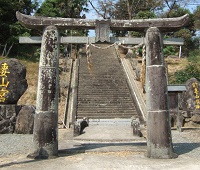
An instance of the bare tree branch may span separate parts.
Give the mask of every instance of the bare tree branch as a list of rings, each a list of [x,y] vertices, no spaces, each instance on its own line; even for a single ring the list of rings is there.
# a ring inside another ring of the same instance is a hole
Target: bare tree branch
[[[97,14],[105,19],[103,14],[100,13],[93,4],[92,1],[89,1],[90,4],[94,10],[95,10]]]

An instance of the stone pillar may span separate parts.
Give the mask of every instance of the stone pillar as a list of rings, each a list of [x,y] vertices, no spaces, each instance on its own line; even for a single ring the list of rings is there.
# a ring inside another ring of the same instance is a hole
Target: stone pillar
[[[146,78],[146,95],[147,99],[146,103],[147,111],[147,157],[154,158],[174,158],[178,156],[173,152],[171,133],[170,122],[168,104],[168,99],[167,82],[166,73],[164,65],[163,48],[163,43],[161,35],[159,29],[155,27],[147,29],[146,38]]]
[[[58,117],[58,78],[59,80],[58,69],[59,43],[59,36],[57,28],[54,26],[49,26],[45,28],[43,33],[40,58],[39,66],[38,87],[37,92],[36,111],[34,123],[34,132],[33,130],[34,137],[33,139],[36,150],[35,153],[29,155],[28,157],[39,159],[45,159],[54,156],[58,156],[58,129],[57,125]]]

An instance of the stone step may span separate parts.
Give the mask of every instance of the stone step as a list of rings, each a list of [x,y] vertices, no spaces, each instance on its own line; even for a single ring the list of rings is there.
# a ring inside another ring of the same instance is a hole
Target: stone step
[[[92,70],[88,70],[87,59],[85,58],[81,58],[79,68],[79,77],[78,81],[79,85],[78,87],[77,108],[77,117],[83,117],[85,116],[96,119],[111,118],[129,118],[137,114],[135,108],[134,104],[131,97],[129,89],[127,85],[126,78],[119,59],[117,58],[113,48],[108,49],[104,50],[94,49],[96,48],[91,47],[92,57],[91,59],[92,63]]]
[[[118,99],[114,100],[112,99],[108,99],[102,100],[101,98],[99,99],[93,99],[89,98],[89,99],[78,98],[78,104],[84,104],[84,105],[88,103],[91,104],[103,104],[101,103],[106,104],[110,104],[108,105],[113,104],[113,105],[122,104],[134,104],[132,100],[125,100],[121,99],[123,100]]]
[[[120,99],[116,98],[115,100],[106,98],[107,99],[102,100],[104,99],[98,98],[100,99],[96,98],[87,98],[89,99],[78,98],[78,104],[82,104],[80,103],[87,104],[87,103],[94,104],[103,104],[101,103],[106,104],[111,104],[115,105],[120,104],[134,104],[132,100],[131,99],[129,100]]]
[[[130,96],[127,94],[118,94],[114,95],[116,94],[106,93],[108,94],[104,93],[106,94],[99,93],[93,94],[95,93],[89,94],[85,93],[85,94],[83,93],[79,93],[78,99],[88,100],[92,99],[90,100],[94,100],[96,98],[98,100],[104,100],[111,101],[109,100],[115,101],[128,100],[132,100]]]
[[[131,114],[131,113],[126,115],[118,114],[120,115],[116,114],[105,114],[105,115],[101,113],[102,114],[97,115],[93,114],[89,114],[85,113],[83,114],[79,113],[77,117],[77,119],[82,119],[84,117],[88,117],[90,119],[106,119],[121,118],[131,118],[131,117],[136,115],[136,112],[135,114]]]
[[[135,108],[134,104],[132,103],[113,103],[109,104],[101,102],[102,103],[98,102],[100,103],[93,103],[87,102],[89,103],[83,102],[78,102],[78,107],[81,108],[90,108],[88,109],[93,108],[121,108],[125,109],[128,108],[126,109],[131,108]]]
[[[77,109],[80,110],[96,111],[105,111],[103,110],[108,111],[112,111],[110,112],[114,111],[119,112],[117,111],[122,112],[124,112],[132,110],[136,110],[135,109],[134,105],[133,107],[129,106],[124,107],[122,106],[116,105],[118,106],[111,106],[109,107],[102,104],[103,105],[97,106],[92,106],[88,107],[84,106],[86,107],[82,106],[78,106]]]
[[[122,112],[108,112],[104,111],[106,112],[102,111],[95,112],[87,111],[89,112],[85,111],[79,111],[79,114],[78,115],[82,116],[87,115],[87,116],[89,115],[94,117],[97,116],[112,116],[116,115],[115,116],[117,115],[118,119],[120,116],[125,116],[130,117],[135,116],[137,115],[136,111]]]
[[[117,75],[112,77],[101,77],[101,75],[99,75],[99,79],[90,77],[85,75],[83,76],[80,78],[79,77],[79,82],[85,83],[83,82],[98,83],[125,83],[123,82],[127,80],[123,77]]]
[[[106,104],[111,104],[115,105],[120,104],[127,104],[125,103],[130,104],[134,104],[132,100],[131,99],[127,100],[128,99],[124,100],[126,99],[114,99],[104,98],[104,100],[101,98],[93,98],[95,97],[91,98],[87,97],[89,98],[81,98],[79,97],[77,101],[78,101],[78,104],[88,104],[86,103],[93,104],[103,104],[101,103]]]
[[[96,91],[100,90],[98,91],[111,91],[111,92],[116,90],[120,92],[120,91],[122,92],[126,91],[124,92],[129,92],[129,89],[128,88],[124,88],[124,85],[123,87],[121,86],[109,85],[111,86],[97,85],[88,85],[86,86],[80,86],[78,90],[81,91],[81,90],[85,90],[89,91],[91,90]]]
[[[82,87],[81,89],[81,86],[78,90],[78,92],[86,94],[86,95],[89,94],[98,93],[96,94],[100,93],[104,93],[103,92],[111,94],[117,94],[115,93],[124,94],[129,94],[129,90],[127,89],[120,89],[116,87],[117,88],[112,87],[114,88],[104,88],[98,87],[100,88],[92,87]]]
[[[80,98],[79,96],[78,100],[78,104],[88,104],[86,103],[91,104],[108,104],[112,105],[110,104],[114,105],[129,104],[134,105],[133,101],[130,99],[126,100],[128,99],[124,99],[114,98],[116,99],[108,98],[88,98],[90,97],[86,98]]]
[[[128,109],[128,107],[132,108],[130,107],[134,108],[134,104],[130,102],[128,103],[123,102],[125,103],[108,103],[108,102],[106,103],[102,101],[103,102],[92,102],[94,103],[90,102],[82,102],[78,101],[78,107],[105,107],[103,108],[108,107],[112,108],[117,107],[117,108],[122,107],[122,108],[127,107]]]
[[[136,111],[135,109],[131,108],[125,108],[127,109],[121,108],[102,108],[98,107],[97,109],[97,107],[89,108],[79,108],[78,106],[77,110],[80,114],[80,112],[89,113],[121,113],[125,114],[128,113],[132,112],[131,113]]]
[[[80,91],[82,90],[77,91],[80,92],[78,93],[82,95],[80,96],[96,96],[94,97],[103,96],[101,97],[106,96],[114,97],[113,96],[115,97],[116,96],[118,97],[123,96],[121,97],[126,96],[130,96],[128,92],[124,92],[116,90],[114,93],[114,91],[106,90],[90,91],[84,90]]]

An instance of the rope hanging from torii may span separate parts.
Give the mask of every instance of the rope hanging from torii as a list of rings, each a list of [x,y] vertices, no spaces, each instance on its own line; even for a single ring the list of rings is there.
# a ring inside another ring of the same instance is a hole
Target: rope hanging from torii
[[[145,82],[146,65],[146,45],[145,47],[144,43],[141,43],[132,47],[128,47],[123,45],[120,44],[122,43],[116,43],[109,45],[105,47],[100,47],[94,44],[91,44],[87,43],[86,46],[86,52],[87,58],[88,68],[91,73],[92,69],[92,55],[90,49],[90,45],[98,49],[100,49],[104,50],[110,48],[114,46],[119,46],[123,48],[129,49],[133,50],[134,48],[138,54],[138,50],[141,46],[142,48],[142,64],[140,77],[142,88],[144,88]]]

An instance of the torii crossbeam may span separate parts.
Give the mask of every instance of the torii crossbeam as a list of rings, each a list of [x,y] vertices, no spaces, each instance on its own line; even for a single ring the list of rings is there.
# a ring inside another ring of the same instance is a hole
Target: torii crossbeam
[[[58,107],[58,58],[60,38],[58,29],[95,29],[96,33],[96,42],[100,41],[102,42],[106,41],[109,42],[109,30],[141,31],[142,32],[146,31],[146,35],[145,42],[146,46],[147,70],[146,72],[148,80],[146,108],[148,117],[147,124],[147,156],[153,158],[172,158],[176,157],[173,152],[170,127],[167,94],[167,86],[165,70],[163,62],[163,42],[160,31],[165,32],[174,31],[186,25],[189,19],[189,15],[185,15],[181,17],[173,18],[142,19],[130,20],[93,20],[69,18],[42,17],[40,16],[30,16],[17,12],[16,15],[19,21],[28,28],[39,29],[43,29],[42,42],[39,69],[38,86],[36,106],[36,113],[34,125],[34,143],[36,146],[36,152],[30,156],[36,158],[47,158],[51,156],[56,156],[58,153],[58,144],[57,133],[58,129],[57,125]]]
[[[172,18],[166,18],[146,19],[122,20],[110,20],[110,29],[112,30],[116,30],[137,31],[143,31],[150,27],[155,27],[159,28],[159,30],[163,32],[167,31],[167,32],[176,30],[185,25],[189,19],[189,15],[187,14],[185,15],[180,17]],[[52,25],[53,25],[60,29],[80,29],[80,27],[83,29],[95,29],[96,27],[96,20],[90,19],[85,19],[65,18],[51,17],[33,16],[25,15],[19,12],[16,12],[16,16],[19,21],[28,28],[33,28],[42,29],[47,26]]]

